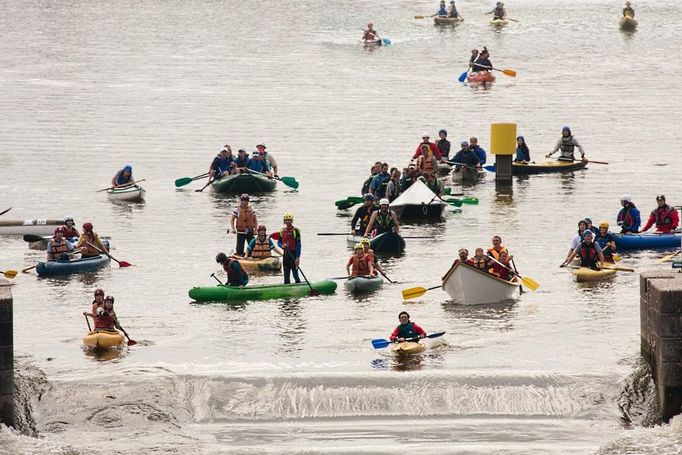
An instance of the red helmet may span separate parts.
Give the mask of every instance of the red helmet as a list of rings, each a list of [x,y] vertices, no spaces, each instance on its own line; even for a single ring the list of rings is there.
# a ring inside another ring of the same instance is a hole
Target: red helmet
[[[89,222],[85,222],[82,227],[85,232],[92,232],[93,228],[93,224]]]
[[[266,226],[262,224],[260,224],[259,226],[258,224],[257,230],[258,232],[262,231],[266,231]]]
[[[104,290],[101,288],[99,288],[95,290],[94,294],[95,296],[100,295],[104,296]]]

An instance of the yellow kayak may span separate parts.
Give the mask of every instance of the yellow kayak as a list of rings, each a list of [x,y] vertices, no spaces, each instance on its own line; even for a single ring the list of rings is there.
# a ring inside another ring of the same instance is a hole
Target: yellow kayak
[[[505,19],[491,19],[490,21],[490,25],[494,27],[502,27],[507,25],[508,23],[509,22]]]
[[[578,282],[592,282],[599,281],[613,277],[616,274],[617,270],[608,269],[608,267],[605,263],[605,269],[599,270],[595,270],[590,268],[584,267],[580,267],[572,271]]]
[[[392,352],[398,355],[411,355],[420,353],[425,350],[425,346],[422,343],[405,341],[400,343],[394,344],[390,347]]]
[[[111,331],[103,331],[92,331],[85,335],[83,339],[83,342],[85,346],[91,349],[107,349],[117,347],[123,344],[124,340],[124,335],[115,330]]]
[[[279,271],[281,268],[281,261],[279,257],[271,257],[263,258],[259,259],[235,257],[239,262],[242,267],[247,271]]]

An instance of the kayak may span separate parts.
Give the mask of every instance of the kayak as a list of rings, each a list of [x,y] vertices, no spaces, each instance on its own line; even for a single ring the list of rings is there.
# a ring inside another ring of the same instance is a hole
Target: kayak
[[[261,175],[246,173],[241,174],[232,175],[215,180],[212,184],[212,188],[219,193],[250,193],[269,192],[274,190],[276,186],[276,180]]]
[[[64,220],[33,219],[31,220],[0,220],[0,235],[52,235],[56,227],[64,225]]]
[[[96,256],[71,260],[55,260],[38,263],[36,270],[37,274],[42,277],[58,276],[76,273],[90,272],[98,270],[109,264],[110,259],[107,255],[101,254]]]
[[[140,202],[144,201],[146,192],[143,187],[136,185],[123,188],[115,188],[107,190],[107,195],[110,200],[120,202]]]
[[[370,239],[370,248],[376,253],[402,253],[405,249],[405,240],[398,234],[388,232],[376,236]],[[361,243],[363,236],[347,236],[346,240],[351,247],[358,243]]]
[[[516,162],[513,163],[512,171],[513,175],[527,175],[547,173],[568,172],[579,170],[585,168],[589,161],[571,161],[555,160],[550,162],[539,163],[531,162],[533,163],[524,164]]]
[[[434,24],[437,25],[454,25],[459,24],[459,23],[464,21],[464,18],[462,16],[454,17],[449,17],[438,16],[434,17]]]
[[[48,243],[52,238],[52,236],[45,236],[42,240],[36,241],[32,241],[28,242],[28,248],[36,250],[46,251]],[[110,249],[109,237],[100,237],[103,244],[107,249]],[[78,241],[78,237],[72,237],[66,239],[71,245],[75,247]]]
[[[477,72],[472,72],[467,75],[467,79],[469,83],[480,84],[489,84],[495,81],[496,79],[492,71],[481,71]]]
[[[459,169],[455,169],[452,174],[452,181],[459,181],[476,182],[480,180],[485,176],[486,172],[485,170],[468,167],[462,167]]]
[[[305,282],[297,284],[282,284],[247,286],[242,288],[223,285],[219,285],[211,287],[194,287],[188,291],[188,296],[198,302],[224,302],[254,300],[263,300],[304,297],[309,295],[310,287]],[[336,282],[331,280],[325,280],[310,283],[313,289],[324,295],[334,293],[337,286]]]
[[[613,277],[617,272],[616,270],[605,268],[607,269],[595,270],[590,268],[584,267],[580,267],[573,270],[573,274],[575,277],[577,282],[592,282],[599,281]]]
[[[374,40],[361,40],[362,44],[363,42],[365,46],[386,46],[391,44],[391,40],[387,38],[378,38]]]
[[[445,162],[439,162],[438,165],[438,173],[441,175],[445,175],[449,173],[452,170],[453,166]]]
[[[637,21],[634,17],[628,16],[626,15],[621,18],[619,22],[619,25],[622,30],[634,30],[637,26],[638,22]]]
[[[90,349],[96,350],[100,350],[114,348],[121,346],[124,341],[124,335],[115,330],[102,330],[98,331],[96,330],[90,332],[83,337],[83,344]]]
[[[502,27],[507,25],[508,23],[508,21],[504,19],[500,19],[499,18],[495,19],[491,19],[489,23],[490,23],[491,26],[498,27]]]
[[[410,355],[417,354],[422,352],[426,349],[424,345],[417,342],[412,342],[406,341],[404,342],[398,343],[391,345],[391,350],[394,354],[401,355]]]
[[[281,270],[281,261],[279,257],[268,257],[259,259],[235,257],[243,268],[248,271],[277,271]]]
[[[378,276],[359,276],[347,279],[344,284],[345,289],[349,292],[354,293],[364,293],[374,291],[378,289],[383,286],[383,281],[382,277],[377,275]]]
[[[670,248],[679,248],[681,244],[681,238],[682,234],[678,233],[672,234],[652,234],[644,233],[642,234],[614,234],[616,241],[616,245],[618,250]]]

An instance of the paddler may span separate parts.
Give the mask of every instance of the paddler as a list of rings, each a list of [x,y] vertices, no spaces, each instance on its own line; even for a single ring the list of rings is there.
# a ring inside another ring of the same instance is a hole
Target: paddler
[[[667,205],[664,194],[656,196],[657,208],[652,211],[646,224],[640,232],[646,232],[655,222],[656,228],[655,234],[669,233],[675,230],[679,224],[679,216],[677,211],[672,205]]]
[[[440,198],[444,194],[444,189],[442,183],[438,177],[436,176],[434,172],[428,172],[424,174],[425,182],[424,182],[428,188]]]
[[[437,11],[436,15],[440,17],[447,17],[448,13],[448,11],[445,0],[441,0],[439,5],[439,9]]]
[[[364,237],[376,236],[386,232],[391,232],[398,234],[400,229],[396,213],[388,208],[390,204],[388,199],[380,199],[380,209],[372,213],[371,217],[364,235]],[[376,227],[375,232],[370,236],[376,223]]]
[[[115,188],[118,187],[122,187],[129,186],[134,180],[132,174],[132,165],[126,164],[123,168],[116,172],[111,182],[111,186]]]
[[[381,198],[385,197],[386,188],[390,179],[389,166],[385,161],[381,166],[380,172],[374,176],[369,188],[369,193],[373,195],[376,198]]]
[[[492,71],[493,65],[489,58],[490,56],[489,52],[485,46],[484,46],[477,57],[472,66],[472,72],[478,72],[485,71],[489,72]]]
[[[465,263],[471,265],[470,261],[472,260],[468,257],[469,253],[467,249],[465,248],[460,248],[458,251],[458,258],[454,260],[452,266],[459,263]],[[441,278],[442,282],[445,278],[445,275]]]
[[[271,252],[274,251],[277,255],[282,256],[283,254],[282,250],[278,248],[275,242],[267,234],[265,225],[260,224],[257,228],[257,236],[248,243],[244,257],[250,257],[254,259],[260,259],[270,257],[272,256]]]
[[[511,272],[512,265],[510,263],[509,254],[505,251],[500,251],[498,262],[492,262],[491,273],[501,279],[509,281],[513,276]]]
[[[238,154],[236,158],[234,158],[234,169],[235,173],[245,173],[249,163],[249,157],[244,148],[240,148],[238,151]]]
[[[409,339],[420,338],[426,338],[426,332],[414,322],[410,322],[410,314],[404,311],[398,314],[400,323],[393,331],[389,339],[393,342],[402,342]]]
[[[565,261],[566,262],[573,252],[580,244],[582,242],[584,233],[587,229],[587,222],[583,219],[578,222],[578,227],[577,234],[572,237]]]
[[[363,205],[357,209],[351,221],[351,235],[363,235],[366,231],[372,213],[378,209],[374,204],[375,198],[372,194],[365,194],[363,197]],[[356,227],[358,220],[360,223],[359,227]]]
[[[437,172],[438,168],[438,162],[434,154],[430,148],[427,144],[421,144],[421,153],[417,159],[416,165],[422,175],[429,173]]]
[[[493,246],[487,250],[487,256],[499,261],[500,259],[500,254],[503,252],[508,255],[508,259],[510,262],[513,258],[513,256],[509,254],[508,250],[501,244],[501,237],[497,235],[492,237],[492,242]],[[493,272],[492,266],[489,270],[489,272]]]
[[[555,153],[560,150],[561,152],[558,160],[563,161],[575,161],[574,149],[577,147],[581,154],[581,160],[586,161],[584,150],[577,140],[572,134],[570,127],[564,126],[562,129],[562,135],[552,152],[546,155],[546,159],[550,157]]]
[[[245,193],[240,196],[240,205],[233,210],[230,216],[230,224],[232,232],[235,232],[237,236],[236,241],[236,255],[240,256],[244,256],[244,246],[245,242],[250,242],[254,237],[254,233],[258,224],[257,219],[256,211],[249,203],[250,199],[249,195]],[[226,231],[229,235],[230,228]]]
[[[594,241],[602,248],[602,252],[604,256],[604,260],[607,262],[614,263],[615,261],[613,254],[616,249],[616,240],[615,236],[608,231],[609,227],[609,223],[606,221],[602,221],[599,225],[599,231],[595,235]]]
[[[513,162],[518,162],[524,164],[528,164],[531,160],[530,156],[529,149],[523,136],[518,136],[516,140],[517,140],[516,156]]]
[[[216,262],[222,265],[223,269],[227,275],[227,286],[238,287],[243,287],[247,285],[249,280],[249,277],[247,273],[242,267],[238,260],[234,258],[228,258],[225,253],[219,252],[216,256]]]
[[[362,276],[371,276],[375,275],[372,259],[369,255],[365,254],[363,246],[360,242],[354,245],[354,254],[349,259],[346,265],[346,274],[351,277]]]
[[[634,18],[635,16],[635,12],[633,8],[631,7],[631,3],[630,1],[626,1],[625,5],[626,5],[624,9],[623,10],[623,17],[629,17]]]
[[[93,314],[97,314],[97,310],[102,307],[103,307],[104,303],[104,290],[100,288],[99,288],[94,291],[94,299],[92,302],[92,306],[91,313]],[[83,314],[87,316],[88,315],[85,311]]]
[[[455,155],[450,163],[455,164],[455,171],[460,171],[463,165],[480,169],[481,167],[480,159],[479,158],[475,151],[470,148],[468,141],[461,141],[461,148]]]
[[[504,3],[502,2],[497,2],[495,8],[492,10],[484,14],[493,14],[493,20],[504,20],[506,16],[506,11],[504,7]]]
[[[488,258],[484,253],[483,248],[478,247],[475,251],[475,256],[467,261],[468,264],[473,266],[480,270],[487,271],[491,267],[490,262]]]
[[[118,327],[120,330],[120,324],[119,324],[113,307],[114,305],[114,296],[106,296],[103,301],[103,305],[99,307],[92,313],[83,312],[84,315],[93,318],[95,325],[94,331],[115,331]]]
[[[77,239],[81,236],[79,232],[75,226],[74,217],[68,216],[64,218],[63,234],[66,239]]]
[[[253,171],[260,174],[263,174],[269,177],[272,177],[272,173],[271,171],[269,162],[265,159],[264,155],[261,155],[258,150],[254,150],[248,162],[247,167],[250,171]]]
[[[380,172],[382,163],[380,161],[376,161],[370,170],[371,175],[364,181],[361,192],[362,195],[370,193],[369,189],[372,182],[375,176]]]
[[[63,234],[64,232],[63,227],[60,226],[55,229],[53,238],[47,243],[47,261],[60,259],[61,260],[67,260],[70,258],[68,253],[74,249],[73,245],[66,240]]]
[[[375,275],[377,271],[383,273],[383,270],[379,263],[378,264],[377,258],[374,252],[371,248],[371,243],[368,237],[362,237],[361,243],[363,247],[364,253],[370,257],[372,261],[372,264],[375,270]]]
[[[458,18],[459,16],[459,14],[456,7],[455,2],[456,1],[452,0],[450,1],[450,5],[448,8],[448,17],[453,18]]]
[[[417,147],[412,159],[416,159],[423,154],[423,150],[424,150],[422,146],[425,145],[429,148],[434,155],[438,161],[442,160],[442,156],[438,148],[435,143],[429,141],[430,137],[428,133],[422,133],[422,141]]]
[[[107,252],[107,248],[102,243],[97,233],[93,230],[93,223],[87,222],[82,225],[83,232],[79,238],[76,248],[80,249],[81,255],[83,257],[93,257]]]
[[[476,154],[479,159],[480,164],[482,165],[486,163],[486,152],[478,143],[478,141],[476,137],[470,137],[469,142],[469,148],[476,153]]]
[[[271,153],[265,151],[267,147],[261,143],[256,146],[256,147],[260,155],[264,157],[264,159],[268,162],[271,169],[273,173],[274,177],[278,177],[278,168],[277,163],[274,157]]]
[[[301,234],[299,229],[293,226],[293,213],[287,212],[283,215],[284,228],[280,232],[278,246],[283,249],[283,266],[284,284],[290,284],[290,274],[292,274],[296,283],[301,283],[298,273],[298,267],[300,262],[301,248]]]
[[[626,234],[637,233],[641,224],[640,212],[632,201],[630,195],[621,195],[621,202],[622,208],[617,215],[617,223],[621,228],[621,234]]]
[[[436,145],[441,154],[442,160],[448,160],[451,146],[450,142],[447,138],[447,132],[444,128],[439,131],[439,139],[436,143]]]
[[[419,177],[417,167],[411,163],[404,171],[402,178],[400,180],[400,187],[403,192],[407,190],[417,179]]]
[[[561,265],[561,267],[564,267],[570,263],[576,256],[580,257],[581,267],[585,267],[597,270],[602,269],[600,264],[605,261],[603,253],[601,248],[598,244],[594,242],[594,235],[592,231],[586,230],[583,236],[583,240],[581,243]]]
[[[374,29],[373,24],[374,23],[367,23],[367,28],[364,32],[363,37],[362,39],[366,42],[371,41],[375,41],[379,39],[378,32]]]
[[[236,172],[235,169],[235,165],[230,145],[225,145],[213,160],[209,168],[209,179],[216,179],[224,177]]]
[[[590,230],[595,234],[599,233],[599,229],[593,225],[591,218],[587,217],[585,217],[584,220],[586,223],[586,229]]]
[[[479,53],[478,49],[472,49],[469,61],[469,68],[472,70],[475,62],[478,58]]]

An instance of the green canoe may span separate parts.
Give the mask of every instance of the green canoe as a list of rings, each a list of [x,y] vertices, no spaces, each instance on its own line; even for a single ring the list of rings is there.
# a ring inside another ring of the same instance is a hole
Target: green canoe
[[[224,302],[254,300],[264,300],[286,298],[294,298],[303,297],[309,295],[310,289],[307,284],[305,282],[298,284],[283,284],[267,285],[247,286],[243,288],[220,285],[209,287],[195,287],[189,290],[189,297],[198,302]],[[333,294],[337,286],[337,282],[330,280],[311,282],[312,287],[321,294]]]
[[[214,181],[212,184],[213,189],[220,193],[250,193],[269,192],[274,190],[276,186],[276,180],[266,177],[254,174],[248,174],[243,174],[231,175]]]

